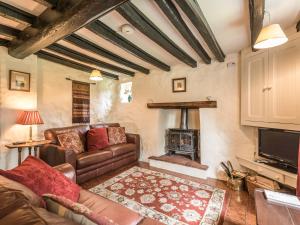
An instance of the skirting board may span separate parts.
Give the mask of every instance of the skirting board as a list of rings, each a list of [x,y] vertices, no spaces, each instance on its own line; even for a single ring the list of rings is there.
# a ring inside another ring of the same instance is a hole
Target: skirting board
[[[182,165],[175,164],[167,162],[150,159],[149,160],[149,164],[151,167],[155,167],[161,169],[167,170],[178,173],[203,179],[207,179],[206,171],[195,168],[189,167]]]

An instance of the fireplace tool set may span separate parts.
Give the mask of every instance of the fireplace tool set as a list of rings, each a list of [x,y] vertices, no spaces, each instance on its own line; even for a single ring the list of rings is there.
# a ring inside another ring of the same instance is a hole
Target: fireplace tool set
[[[245,178],[247,175],[247,173],[236,170],[234,170],[234,169],[231,162],[229,161],[225,162],[221,162],[221,166],[227,175],[228,176],[227,181],[227,186],[233,190],[237,191],[241,191],[244,190],[245,182]]]

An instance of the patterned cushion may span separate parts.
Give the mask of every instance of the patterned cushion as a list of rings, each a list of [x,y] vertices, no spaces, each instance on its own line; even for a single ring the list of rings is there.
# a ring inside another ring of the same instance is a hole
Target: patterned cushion
[[[65,148],[68,149],[72,150],[77,154],[84,152],[84,147],[78,133],[74,131],[66,133],[64,133],[57,135],[60,145]]]
[[[41,160],[32,156],[28,156],[22,163],[21,165],[11,170],[0,170],[0,175],[18,182],[26,186],[38,195],[41,196],[46,193],[50,193],[63,196],[74,201],[78,201],[80,191],[80,187],[75,183],[53,168],[51,167]]]
[[[117,225],[113,221],[108,218],[104,216],[100,216],[98,215],[82,204],[74,202],[70,200],[60,196],[49,194],[44,194],[43,197],[46,203],[46,206],[47,210],[58,215],[71,220],[77,223],[84,225]]]
[[[123,127],[108,127],[107,130],[108,130],[109,144],[112,145],[124,143],[127,143],[125,132],[125,128]]]

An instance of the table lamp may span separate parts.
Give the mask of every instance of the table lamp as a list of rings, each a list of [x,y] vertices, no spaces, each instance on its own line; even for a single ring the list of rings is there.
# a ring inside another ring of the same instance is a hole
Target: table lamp
[[[29,142],[32,142],[32,125],[44,124],[42,123],[44,123],[38,111],[23,111],[19,116],[16,123],[18,124],[25,125],[30,125],[30,130],[29,137],[30,135]]]

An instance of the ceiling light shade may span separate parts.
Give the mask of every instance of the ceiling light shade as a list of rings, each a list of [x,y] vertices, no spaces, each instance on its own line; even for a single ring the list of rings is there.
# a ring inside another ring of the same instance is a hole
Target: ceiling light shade
[[[93,81],[99,81],[103,80],[103,78],[101,72],[98,70],[92,70],[91,75],[90,73],[90,78],[89,79]]]
[[[279,24],[273,24],[263,27],[254,45],[254,48],[257,49],[261,49],[270,48],[281,45],[287,42],[289,40],[288,39],[285,34],[281,28]]]

